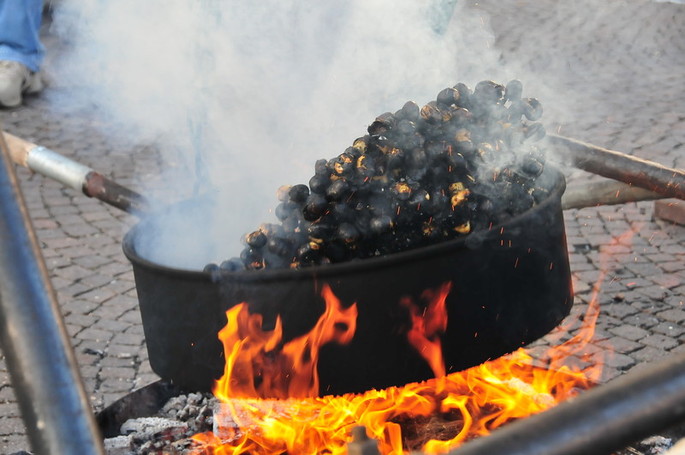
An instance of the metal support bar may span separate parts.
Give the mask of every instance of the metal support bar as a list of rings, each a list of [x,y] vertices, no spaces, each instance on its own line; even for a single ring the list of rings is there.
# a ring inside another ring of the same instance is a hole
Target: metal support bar
[[[104,454],[102,442],[78,369],[76,361],[51,283],[24,202],[4,138],[0,129],[0,340],[33,451],[38,454],[77,455]]]
[[[86,175],[82,185],[82,190],[85,195],[98,199],[114,207],[135,215],[140,215],[150,210],[148,201],[141,195],[128,188],[123,186],[95,171],[91,170]]]
[[[10,158],[16,163],[78,191],[82,191],[86,196],[96,198],[108,204],[132,214],[140,214],[149,210],[149,203],[142,195],[119,184],[90,168],[49,149],[35,144],[5,132],[4,136],[7,140]]]
[[[546,139],[554,146],[564,148],[573,166],[586,171],[658,193],[665,197],[672,197],[685,200],[685,170],[669,168],[658,163],[642,159],[619,152],[610,150],[569,138],[552,134],[547,134]]]
[[[456,455],[606,455],[685,420],[685,353],[670,356],[663,360],[635,370],[542,413],[512,423],[488,436],[470,442],[449,453]]]
[[[628,184],[612,180],[604,180],[606,181],[567,185],[566,189],[562,197],[562,210],[578,208],[591,207],[601,205],[609,205],[622,204],[626,203],[662,199],[666,197],[645,189],[632,186]]]
[[[32,171],[41,174],[75,190],[81,190],[87,174],[93,170],[86,166],[69,159],[47,148],[40,146],[36,146],[30,150],[26,157],[26,167]]]

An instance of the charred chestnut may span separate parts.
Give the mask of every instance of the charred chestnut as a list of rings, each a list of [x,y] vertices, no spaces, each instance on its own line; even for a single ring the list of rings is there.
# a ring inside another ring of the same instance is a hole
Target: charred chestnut
[[[523,90],[523,86],[520,80],[513,80],[506,84],[504,95],[504,99],[512,102],[519,101],[521,98]]]
[[[392,220],[389,216],[384,215],[376,217],[371,220],[369,224],[369,228],[373,234],[378,235],[388,232],[393,228],[394,224]]]
[[[290,201],[297,203],[302,203],[306,201],[309,194],[309,189],[306,185],[298,184],[291,187],[288,194]]]
[[[293,212],[297,210],[298,206],[294,203],[287,201],[289,202],[282,202],[276,207],[274,212],[277,218],[282,221],[288,218]]]
[[[203,268],[203,272],[208,273],[215,273],[219,271],[221,269],[220,268],[217,264],[213,263],[209,263]]]
[[[273,237],[268,240],[267,245],[267,250],[275,255],[285,257],[290,255],[293,249],[292,242],[285,238],[281,237]]]
[[[267,242],[267,236],[261,230],[257,230],[247,234],[245,239],[248,246],[255,248],[261,248],[265,246]]]
[[[456,104],[460,101],[460,92],[455,88],[446,88],[439,92],[436,100],[439,105],[441,104],[445,106],[450,106]]]
[[[442,113],[438,107],[436,102],[430,102],[422,107],[420,111],[420,117],[425,121],[431,124],[434,124],[442,121],[443,117]]]
[[[398,122],[396,131],[401,134],[406,135],[414,134],[416,131],[416,125],[414,121],[407,119],[403,119]]]
[[[346,180],[342,179],[338,179],[333,182],[328,188],[326,192],[326,196],[329,201],[340,201],[344,198],[349,195],[350,190],[350,186]]]
[[[475,87],[473,96],[480,102],[488,104],[495,104],[501,101],[504,96],[505,87],[491,80],[486,80],[478,83]]]
[[[312,193],[322,194],[325,193],[330,183],[330,177],[322,175],[314,175],[309,182],[309,187]]]
[[[529,154],[522,159],[521,165],[521,169],[527,174],[533,177],[537,177],[543,173],[544,167],[544,163],[537,157],[533,155]]]
[[[304,266],[313,265],[319,262],[323,255],[322,249],[319,243],[310,241],[299,248],[296,255],[297,260],[300,264]]]
[[[319,194],[311,194],[307,199],[302,211],[304,219],[308,221],[313,221],[321,217],[325,213],[328,208],[328,202],[325,197]]]
[[[417,121],[420,117],[420,108],[414,101],[409,101],[404,104],[404,106],[395,114],[397,118],[406,119],[412,121]]]
[[[541,118],[543,113],[543,109],[541,103],[535,98],[525,98],[523,101],[524,105],[524,109],[523,113],[528,120],[532,121],[536,121]]]
[[[224,261],[219,266],[220,270],[225,271],[232,272],[244,270],[245,268],[243,261],[238,258],[232,258],[232,259]]]
[[[358,240],[360,234],[356,227],[350,223],[342,223],[338,228],[337,233],[337,237],[341,240],[346,244],[351,244]]]

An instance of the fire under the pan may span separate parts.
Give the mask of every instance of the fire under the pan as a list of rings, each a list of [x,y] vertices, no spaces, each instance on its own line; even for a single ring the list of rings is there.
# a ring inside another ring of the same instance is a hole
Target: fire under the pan
[[[120,444],[139,453],[222,454],[347,453],[353,428],[363,426],[381,454],[398,454],[411,452],[442,453],[470,439],[485,435],[508,422],[543,411],[591,386],[602,369],[598,364],[584,370],[566,365],[583,354],[584,345],[591,339],[598,311],[596,301],[589,306],[580,329],[566,341],[553,347],[535,360],[523,349],[464,371],[447,375],[440,368],[440,346],[434,335],[439,332],[445,312],[441,305],[451,287],[447,284],[435,292],[424,312],[416,315],[413,328],[406,336],[413,338],[415,348],[423,353],[428,364],[437,365],[436,379],[357,394],[317,397],[316,361],[318,347],[329,342],[343,342],[354,333],[354,307],[343,308],[330,290],[324,291],[327,309],[309,334],[279,347],[279,329],[263,330],[259,315],[250,315],[243,306],[230,309],[229,322],[219,335],[225,344],[227,363],[225,374],[217,383],[213,396],[197,393],[173,398],[162,409],[156,418],[128,421],[121,430],[129,435],[109,440],[109,444]],[[287,377],[280,375],[281,370],[291,372]],[[564,333],[568,328],[560,327],[557,332]]]
[[[489,388],[488,397],[472,395],[467,384],[449,385],[443,391],[441,382],[462,382],[465,378],[458,374],[401,388],[394,388],[357,395],[317,399],[261,400],[236,399],[227,404],[206,393],[183,394],[169,400],[155,416],[128,420],[121,428],[121,436],[106,439],[109,449],[129,450],[133,453],[176,453],[181,454],[224,453],[345,453],[360,414],[366,413],[368,419],[377,421],[376,425],[366,427],[369,436],[376,441],[381,454],[421,451],[425,453],[439,453],[458,446],[463,441],[488,434],[492,430],[508,422],[545,409],[577,393],[590,384],[586,379],[564,372],[535,369],[535,374],[539,376],[534,382],[494,370],[485,365],[468,374],[473,385]],[[553,387],[554,393],[537,392],[538,383],[547,377],[563,378],[563,382]],[[307,450],[305,444],[315,444],[315,452],[292,452],[297,449]],[[339,411],[334,421],[325,422],[326,413]],[[242,427],[231,417],[234,411],[243,419]],[[278,436],[269,437],[265,434],[278,427]],[[378,436],[371,431],[383,427],[382,435]],[[480,374],[486,374],[481,379],[475,377]],[[239,449],[242,440],[244,451]],[[471,414],[466,418],[465,409]]]

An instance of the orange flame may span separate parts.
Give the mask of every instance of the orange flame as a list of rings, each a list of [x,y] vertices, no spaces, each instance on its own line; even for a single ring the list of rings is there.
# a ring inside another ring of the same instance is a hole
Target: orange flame
[[[268,332],[262,331],[262,316],[258,314],[250,314],[245,303],[234,306],[226,312],[228,323],[219,333],[219,339],[223,342],[226,361],[224,374],[217,382],[213,390],[216,397],[223,402],[242,397],[299,398],[317,396],[319,392],[319,381],[317,367],[320,347],[332,341],[342,344],[349,343],[353,337],[356,329],[357,310],[356,303],[344,309],[327,284],[321,291],[327,305],[325,311],[313,329],[309,333],[282,344],[282,320],[278,317],[273,331]]]
[[[443,453],[470,438],[486,435],[507,422],[542,411],[590,386],[588,372],[564,366],[565,359],[581,351],[588,338],[584,335],[575,337],[558,347],[549,349],[545,365],[534,366],[532,357],[523,349],[464,371],[420,383],[357,394],[316,398],[269,400],[236,397],[272,396],[285,397],[283,393],[253,388],[256,379],[245,372],[276,375],[263,383],[280,386],[284,377],[299,372],[297,359],[317,357],[319,343],[350,341],[354,334],[356,307],[343,308],[329,289],[324,289],[327,311],[309,335],[283,346],[283,356],[288,362],[269,360],[276,366],[293,363],[279,376],[278,371],[267,367],[266,360],[249,356],[270,352],[281,343],[280,325],[271,333],[261,332],[261,318],[249,315],[245,307],[229,310],[229,323],[221,336],[226,346],[226,374],[219,383],[215,392],[223,404],[215,416],[216,434],[206,433],[193,436],[199,446],[195,453],[204,455],[273,454],[345,454],[353,426],[364,425],[370,436],[378,441],[381,454],[399,455],[418,450],[431,454]],[[424,293],[421,298],[428,302],[424,310],[406,298],[402,303],[409,308],[413,324],[407,335],[414,347],[422,353],[436,373],[444,372],[443,356],[434,352],[440,348],[439,334],[445,330],[447,323],[445,301],[452,284],[446,283],[436,290]],[[593,331],[598,305],[595,292],[580,332]],[[315,395],[316,363],[306,361],[305,379],[296,381],[309,385],[309,396]],[[348,329],[338,334],[335,321],[344,321]],[[296,350],[303,346],[310,352],[305,356]],[[423,424],[432,432],[426,438]],[[248,355],[245,361],[240,358],[242,352]],[[298,396],[306,396],[298,387]],[[236,380],[235,373],[245,375]]]
[[[428,300],[428,304],[423,310],[408,298],[402,299],[401,304],[409,308],[412,326],[407,335],[410,343],[428,363],[436,377],[444,377],[446,373],[442,350],[441,340],[438,336],[447,330],[447,320],[446,299],[453,285],[449,282],[442,285],[437,292],[429,289],[422,294],[423,300]]]

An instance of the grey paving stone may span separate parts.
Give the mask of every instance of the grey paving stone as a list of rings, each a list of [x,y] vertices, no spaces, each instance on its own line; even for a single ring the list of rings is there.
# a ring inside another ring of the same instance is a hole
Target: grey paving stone
[[[105,368],[112,367],[123,368],[127,368],[131,370],[133,375],[141,374],[140,373],[141,368],[137,368],[137,365],[133,358],[134,357],[126,358],[122,358],[106,355],[100,362],[100,364],[103,368],[103,374],[112,375],[117,375],[119,370],[113,371],[108,370],[105,374]]]
[[[644,293],[645,289],[653,285],[649,280],[642,278],[638,277],[638,278],[631,277],[631,278],[622,279],[621,282],[626,288],[630,289],[634,289],[640,292]]]
[[[604,367],[601,373],[600,382],[601,383],[605,383],[610,381],[618,377],[622,374],[622,371],[616,368],[610,367]]]
[[[112,342],[118,344],[136,346],[141,345],[144,339],[143,335],[132,333],[118,333],[112,338]]]
[[[21,415],[18,407],[15,403],[9,402],[0,403],[0,416],[5,418],[12,417],[21,417]]]
[[[625,264],[625,267],[635,273],[636,276],[648,277],[652,276],[656,276],[662,274],[662,269],[655,264],[647,262],[643,262],[641,263],[629,263]]]
[[[625,317],[633,315],[640,311],[628,304],[624,303],[616,303],[610,302],[610,303],[602,305],[601,310],[607,314],[616,317],[620,319],[624,319]]]
[[[582,272],[596,269],[595,265],[589,262],[585,261],[586,262],[581,262],[571,263],[570,266],[572,272]]]
[[[72,314],[87,314],[91,312],[100,305],[94,302],[89,302],[84,300],[76,299],[68,299],[68,300],[61,302],[60,306],[65,313]]]
[[[649,335],[649,332],[641,328],[629,325],[621,325],[623,326],[616,327],[609,329],[609,333],[610,332],[620,337],[625,338],[632,341],[637,341]]]
[[[101,287],[93,290],[87,289],[86,292],[80,293],[78,295],[79,298],[86,300],[91,300],[95,302],[105,302],[111,299],[117,295],[116,293],[107,288]]]
[[[651,331],[665,335],[669,337],[676,338],[680,337],[681,335],[685,333],[685,327],[679,325],[672,322],[662,322],[657,325],[651,328]]]
[[[663,301],[672,307],[673,308],[685,309],[685,295],[679,294],[681,295],[673,295],[668,297]]]
[[[605,359],[606,366],[622,370],[628,369],[633,366],[634,366],[636,362],[634,358],[629,356],[625,354],[617,353],[608,353]]]
[[[682,340],[679,340],[682,342],[677,347],[673,348],[670,352],[674,354],[679,354],[685,352],[685,342],[684,344]]]
[[[664,356],[668,353],[661,349],[650,346],[647,346],[639,350],[630,353],[630,356],[635,359],[639,363],[647,363]]]
[[[668,351],[679,345],[679,342],[674,338],[659,334],[652,334],[640,340],[640,342],[646,345],[657,348],[663,351]]]
[[[69,319],[69,323],[83,327],[89,327],[93,325],[99,321],[99,319],[90,315],[84,314],[73,314],[75,315],[70,315]]]
[[[126,380],[134,378],[136,374],[136,370],[133,365],[125,367],[123,366],[103,366],[100,373],[102,377],[113,378],[117,378],[117,380]]]
[[[679,323],[685,320],[685,309],[668,309],[657,314],[657,316],[661,318],[675,323]]]
[[[649,279],[662,288],[669,289],[675,288],[680,286],[685,283],[685,279],[678,274],[663,275],[665,274],[661,273],[658,275],[652,275]]]
[[[67,331],[72,338],[74,337],[83,330],[84,330],[84,327],[80,325],[74,324],[69,323],[71,322],[65,322],[65,327]]]
[[[598,345],[606,347],[607,350],[612,350],[618,353],[629,354],[643,347],[640,343],[623,338],[615,336],[605,340],[601,340],[597,342]]]
[[[672,294],[677,296],[681,296],[685,295],[685,286],[679,286],[679,287],[672,289]]]
[[[659,301],[663,301],[669,294],[669,290],[661,286],[648,286],[637,289],[637,292],[641,293],[654,300]]]
[[[103,287],[107,287],[108,291],[110,289],[108,285],[114,281],[112,277],[100,274],[90,274],[90,275],[83,277],[79,282],[84,285],[91,289],[95,289]]]
[[[108,341],[112,339],[115,335],[112,331],[100,330],[88,327],[80,331],[76,336],[76,338],[92,341]]]
[[[113,356],[117,358],[128,359],[132,359],[135,355],[135,346],[128,344],[118,344],[113,342],[109,344],[107,351],[108,356]]]
[[[0,437],[0,453],[7,454],[11,454],[23,451],[26,451],[30,449],[28,439],[25,435],[21,434],[5,436]]]
[[[99,320],[91,326],[94,327],[92,328],[106,331],[114,333],[124,331],[132,325],[130,323],[118,320]]]

